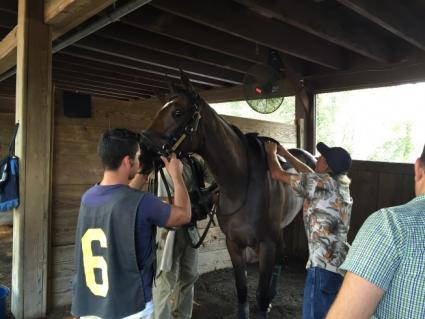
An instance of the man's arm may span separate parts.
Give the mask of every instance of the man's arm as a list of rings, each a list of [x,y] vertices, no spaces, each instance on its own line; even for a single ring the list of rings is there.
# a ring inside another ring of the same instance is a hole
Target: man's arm
[[[385,291],[359,276],[351,272],[347,272],[340,290],[336,299],[326,317],[326,319],[367,319],[371,317],[374,312]]]
[[[265,146],[266,151],[267,155],[267,159],[270,172],[273,179],[279,180],[287,184],[290,184],[290,180],[292,174],[288,173],[281,168],[276,156],[277,145],[274,143],[266,143]]]
[[[161,157],[170,176],[172,180],[174,188],[174,203],[171,208],[170,216],[166,224],[166,227],[173,227],[183,225],[189,223],[191,219],[191,206],[189,197],[188,192],[183,179],[182,175],[182,171],[183,167],[181,161],[177,159],[175,154],[172,155],[169,161],[166,157]]]
[[[277,147],[277,154],[278,154],[285,157],[285,159],[289,161],[294,167],[298,172],[306,173],[310,173],[314,172],[309,166],[302,162],[297,158],[292,155],[286,148],[279,144]]]

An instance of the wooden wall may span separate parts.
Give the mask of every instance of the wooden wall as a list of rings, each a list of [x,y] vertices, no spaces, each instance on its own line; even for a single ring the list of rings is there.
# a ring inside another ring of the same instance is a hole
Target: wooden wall
[[[351,192],[353,199],[353,203],[352,214],[348,239],[349,243],[351,243],[363,223],[370,214],[381,208],[395,206],[406,202],[414,198],[414,169],[413,164],[392,163],[360,161],[353,161],[353,165],[349,175],[352,180],[351,187]],[[306,237],[301,213],[299,214],[293,222],[286,230],[285,234],[285,238],[287,246],[287,254],[298,259],[307,260],[308,256],[308,250]]]
[[[96,98],[92,98],[92,117],[88,119],[64,118],[61,94],[57,94],[55,101],[54,155],[53,170],[53,180],[52,245],[52,255],[50,277],[52,295],[50,299],[53,307],[70,304],[71,298],[70,283],[73,273],[73,259],[74,237],[81,195],[91,186],[101,179],[102,173],[101,165],[96,154],[96,147],[101,133],[109,127],[124,127],[135,130],[141,130],[150,122],[160,106],[156,99],[135,103]],[[199,271],[203,273],[230,266],[230,258],[225,247],[225,238],[218,227],[211,227],[203,245],[200,249],[199,264]],[[247,132],[257,131],[261,134],[279,137],[282,142],[295,144],[295,127],[276,123],[243,119],[232,117],[225,117],[228,121],[240,127],[242,131]]]

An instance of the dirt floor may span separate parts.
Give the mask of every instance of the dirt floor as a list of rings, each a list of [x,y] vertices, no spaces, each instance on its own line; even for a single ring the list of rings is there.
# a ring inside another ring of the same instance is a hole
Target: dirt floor
[[[236,318],[236,296],[232,269],[224,269],[201,275],[195,286],[195,301],[193,315],[193,319],[225,319]],[[270,319],[285,318],[301,318],[303,286],[305,275],[303,264],[288,261],[280,279],[278,293],[274,300],[272,309],[270,313]],[[8,226],[0,226],[0,283],[11,288],[12,239],[12,227]],[[254,314],[256,310],[255,294],[257,283],[257,265],[253,264],[248,267],[249,300],[251,313]],[[72,318],[69,313],[69,306],[61,309],[56,309],[50,314],[48,318]],[[10,298],[8,298],[8,310],[10,306]]]

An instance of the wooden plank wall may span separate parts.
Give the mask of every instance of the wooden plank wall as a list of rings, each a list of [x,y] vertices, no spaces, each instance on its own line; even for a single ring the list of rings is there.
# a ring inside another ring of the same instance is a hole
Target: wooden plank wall
[[[351,243],[363,223],[370,214],[381,208],[395,206],[406,202],[414,198],[414,169],[413,164],[394,163],[359,161],[353,161],[353,165],[349,175],[352,180],[351,187],[351,192],[353,199],[353,204],[352,215],[348,237],[349,244]],[[303,225],[302,214],[299,214],[293,222],[285,231],[285,237],[288,255],[306,261],[308,257],[308,250],[304,227]]]
[[[135,103],[96,98],[92,98],[92,117],[88,119],[80,119],[64,118],[61,95],[57,93],[55,104],[54,158],[53,169],[53,207],[52,230],[52,259],[50,277],[52,295],[50,299],[53,307],[69,304],[71,302],[70,283],[73,272],[73,259],[74,237],[81,195],[91,186],[101,178],[102,169],[96,154],[96,146],[101,133],[108,127],[124,127],[135,130],[141,130],[150,122],[160,106],[156,99]],[[200,273],[203,273],[230,266],[230,258],[225,247],[225,238],[218,227],[213,227],[209,232],[204,245],[200,248],[199,267]],[[233,117],[226,117],[227,120],[236,125],[246,132],[258,131],[259,133],[277,137],[283,142],[295,144],[295,127],[268,122],[242,119]]]

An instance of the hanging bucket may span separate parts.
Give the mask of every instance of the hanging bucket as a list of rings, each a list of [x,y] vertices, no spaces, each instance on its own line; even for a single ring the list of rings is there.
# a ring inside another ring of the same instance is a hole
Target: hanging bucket
[[[5,286],[1,285],[0,286],[0,319],[5,319],[7,316],[6,308],[6,304],[7,298],[10,292],[9,288]]]

